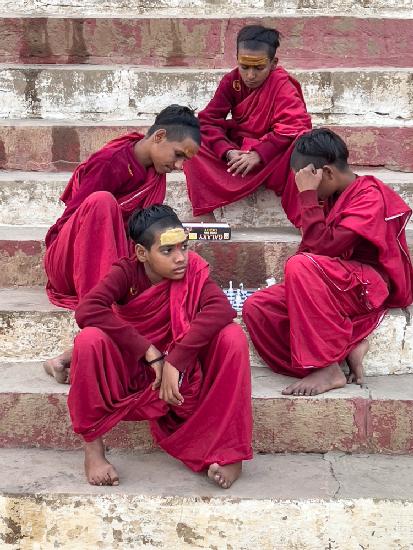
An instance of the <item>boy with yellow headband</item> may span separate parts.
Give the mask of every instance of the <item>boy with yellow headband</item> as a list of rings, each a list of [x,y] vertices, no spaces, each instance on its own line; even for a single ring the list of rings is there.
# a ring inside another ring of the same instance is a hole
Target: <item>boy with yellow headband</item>
[[[85,468],[87,480],[94,485],[117,485],[119,481],[117,470],[106,459],[102,437],[121,421],[149,420],[153,436],[161,448],[197,472],[207,471],[209,478],[223,488],[229,488],[241,473],[242,461],[252,458],[251,442],[252,428],[250,366],[246,338],[240,326],[232,322],[236,314],[221,289],[210,279],[208,265],[200,256],[187,250],[187,236],[175,212],[165,204],[134,211],[128,223],[130,237],[135,243],[136,256],[116,262],[106,277],[82,299],[76,311],[77,324],[83,329],[75,340],[70,376],[71,386],[68,403],[74,431],[82,436],[85,442]]]
[[[290,158],[295,138],[311,128],[311,119],[307,112],[299,83],[278,65],[278,59],[275,54],[279,44],[279,32],[256,24],[242,28],[237,37],[237,67],[223,77],[213,98],[199,116],[201,124],[202,142],[198,155],[185,163],[184,168],[194,215],[206,214],[217,208],[236,201],[254,192],[259,186],[264,185],[282,197],[282,203],[288,217],[294,224],[299,225],[299,214],[297,193],[294,178],[290,169]]]

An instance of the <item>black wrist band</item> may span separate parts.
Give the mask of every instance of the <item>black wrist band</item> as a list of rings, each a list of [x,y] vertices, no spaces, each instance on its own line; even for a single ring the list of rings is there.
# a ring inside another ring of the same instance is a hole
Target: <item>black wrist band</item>
[[[147,361],[147,364],[150,365],[151,365],[164,359],[166,355],[167,354],[162,354],[162,355],[155,359],[150,361]]]

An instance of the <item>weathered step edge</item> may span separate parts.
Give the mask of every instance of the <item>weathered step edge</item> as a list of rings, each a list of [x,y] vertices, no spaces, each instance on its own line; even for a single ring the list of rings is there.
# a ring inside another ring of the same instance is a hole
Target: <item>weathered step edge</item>
[[[0,172],[0,224],[21,225],[52,225],[64,210],[64,205],[60,202],[59,198],[70,178],[70,172],[66,173],[11,172]],[[233,228],[290,227],[290,223],[287,219],[281,207],[280,200],[272,191],[261,187],[254,193],[242,200],[218,209],[214,213],[216,221],[229,223]],[[183,221],[192,219],[192,210],[186,189],[185,175],[177,172],[167,175],[167,191],[165,202],[174,208]],[[359,175],[370,174],[380,179],[396,190],[407,203],[413,207],[413,174],[376,169],[364,169],[354,168]],[[413,228],[413,218],[407,226]],[[3,230],[0,226],[0,236]]]
[[[0,118],[7,119],[74,120],[93,121],[125,121],[151,118],[170,103],[177,103],[189,105],[198,110],[204,108],[213,95],[220,80],[226,71],[220,70],[169,68],[142,68],[127,66],[114,67],[82,65],[31,65],[10,67],[0,65],[0,84],[3,100],[0,106]],[[409,125],[413,114],[413,85],[411,79],[411,69],[370,68],[358,69],[326,69],[307,71],[294,70],[293,74],[301,83],[308,110],[312,114],[314,124],[336,125],[389,126]]]
[[[2,352],[0,359],[4,361],[23,360],[38,360],[53,356],[72,344],[74,334],[78,329],[71,311],[56,308],[48,303],[43,290],[23,289],[0,289],[0,327],[2,334]],[[367,375],[404,374],[413,373],[413,327],[412,320],[413,306],[405,310],[397,309],[391,310],[370,337],[371,346],[365,361],[365,370]],[[264,366],[262,361],[251,346],[251,363],[255,366]]]
[[[112,457],[121,473],[121,485],[112,488],[88,486],[83,479],[81,454],[34,450],[24,452],[4,450],[0,452],[0,465],[11,474],[1,483],[0,512],[0,540],[13,548],[38,547],[47,550],[58,547],[73,548],[100,548],[107,550],[147,547],[181,550],[197,547],[208,548],[358,548],[385,548],[391,550],[410,547],[411,539],[411,520],[413,512],[411,477],[411,457],[395,457],[362,455],[348,456],[339,454],[259,456],[245,465],[242,478],[226,492],[216,488],[202,475],[193,474],[167,456],[159,454],[141,455],[120,454]]]
[[[0,169],[7,170],[61,171],[73,170],[82,161],[110,140],[132,130],[146,132],[150,121],[129,121],[87,124],[80,122],[76,124],[67,121],[17,120],[0,121]],[[395,170],[413,171],[413,126],[399,126],[395,127],[354,125],[346,126],[330,126],[335,131],[346,141],[350,151],[350,163],[359,166],[380,166]]]
[[[274,453],[283,452],[323,452],[332,451],[401,454],[413,454],[413,375],[367,378],[363,388],[353,385],[315,397],[287,397],[281,395],[281,390],[291,382],[290,378],[275,374],[270,369],[252,368],[254,424],[253,446],[256,452]],[[0,447],[33,447],[61,449],[81,448],[81,440],[72,430],[66,404],[68,386],[60,385],[44,373],[41,363],[8,363],[0,364],[1,381],[0,386],[0,407],[3,412],[0,419]],[[147,422],[122,422],[104,438],[108,448],[140,450],[146,452],[156,449]]]
[[[236,34],[243,25],[253,23],[276,27],[282,34],[281,45],[277,53],[281,63],[284,67],[311,69],[337,67],[408,67],[413,66],[413,51],[410,38],[411,30],[411,20],[404,18],[384,18],[371,13],[369,17],[363,17],[325,13],[301,15],[299,10],[289,15],[282,15],[278,8],[276,18],[266,15],[245,16],[232,13],[230,18],[203,17],[199,12],[191,18],[187,12],[176,17],[167,15],[136,17],[136,13],[130,13],[128,17],[87,17],[83,16],[61,17],[7,17],[0,19],[0,62],[5,63],[30,63],[49,64],[53,63],[124,64],[155,66],[181,66],[211,68],[233,67],[236,57]],[[329,30],[328,41],[325,36],[327,26]],[[397,34],[398,40],[393,39]]]

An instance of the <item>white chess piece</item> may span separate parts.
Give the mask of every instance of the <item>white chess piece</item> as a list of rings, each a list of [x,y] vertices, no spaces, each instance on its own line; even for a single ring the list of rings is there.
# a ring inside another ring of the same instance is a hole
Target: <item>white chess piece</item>
[[[241,292],[239,288],[238,287],[236,294],[235,303],[235,307],[239,309],[240,309],[242,305],[242,301]]]
[[[276,284],[276,279],[273,277],[271,277],[267,279],[266,278],[267,288]]]
[[[231,281],[229,281],[228,296],[231,297],[234,295],[233,282]]]
[[[240,286],[241,295],[245,300],[247,297],[247,290],[244,289],[244,284],[242,283],[240,283],[239,288]]]

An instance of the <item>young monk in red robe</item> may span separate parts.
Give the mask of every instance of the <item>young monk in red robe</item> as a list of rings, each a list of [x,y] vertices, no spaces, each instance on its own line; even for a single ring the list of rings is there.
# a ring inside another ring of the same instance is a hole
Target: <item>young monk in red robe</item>
[[[255,191],[259,186],[264,185],[282,197],[282,203],[291,222],[296,223],[296,186],[290,168],[290,158],[294,140],[303,132],[311,128],[311,119],[307,112],[299,83],[277,64],[278,60],[275,54],[279,44],[279,32],[256,24],[242,28],[237,37],[238,67],[226,75],[221,81],[213,98],[199,116],[201,122],[202,144],[198,155],[184,166],[189,195],[195,216],[208,213],[217,208],[239,200]],[[226,119],[231,112],[232,118]]]
[[[344,386],[346,380],[339,363],[346,359],[350,369],[349,382],[363,383],[363,358],[368,349],[368,343],[365,339],[379,324],[388,308],[401,308],[411,305],[413,298],[413,271],[406,241],[405,228],[412,211],[395,192],[373,176],[359,177],[351,171],[347,163],[348,150],[341,138],[329,130],[319,129],[301,136],[296,142],[291,160],[299,193],[303,236],[298,252],[286,262],[284,282],[256,293],[247,300],[243,309],[243,316],[252,340],[259,353],[273,371],[302,379],[290,385],[282,392],[287,395],[314,395]]]
[[[232,322],[236,314],[221,290],[209,277],[208,264],[198,255],[187,250],[187,236],[175,212],[167,205],[155,205],[144,210],[136,211],[129,220],[129,233],[136,245],[136,257],[120,259],[98,285],[82,298],[76,312],[77,323],[83,329],[75,339],[71,370],[71,385],[68,404],[74,430],[85,440],[85,468],[88,481],[96,485],[118,484],[118,473],[106,459],[102,437],[122,420],[149,420],[154,438],[163,449],[196,472],[207,470],[210,478],[223,488],[228,488],[241,473],[242,461],[252,458],[251,442],[252,432],[251,389],[248,347],[245,335],[239,325]]]
[[[55,305],[74,310],[80,300],[109,270],[114,261],[128,254],[128,243],[124,226],[135,207],[144,207],[164,200],[166,188],[166,174],[174,170],[182,170],[183,162],[196,154],[201,140],[198,120],[189,108],[172,104],[161,112],[145,136],[134,132],[113,140],[77,167],[61,198],[66,205],[64,213],[50,229],[46,236],[45,270],[48,278],[46,290],[50,301]],[[71,349],[45,363],[46,371],[62,382],[67,378],[66,367],[70,364]]]

